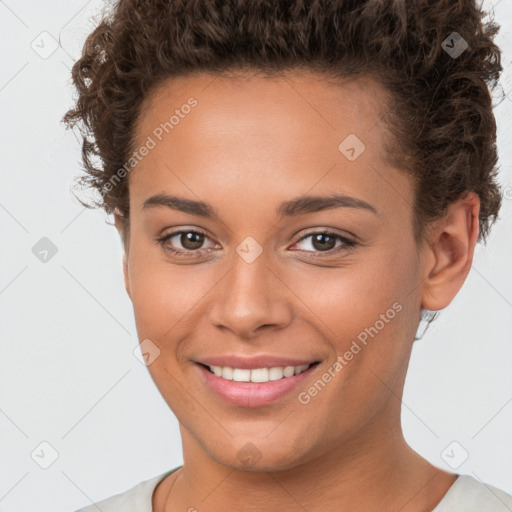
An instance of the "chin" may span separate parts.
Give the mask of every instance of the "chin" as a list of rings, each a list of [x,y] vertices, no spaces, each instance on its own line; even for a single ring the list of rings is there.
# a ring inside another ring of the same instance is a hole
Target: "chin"
[[[271,439],[265,436],[256,439],[246,435],[241,438],[229,439],[225,445],[217,443],[213,446],[203,445],[211,458],[217,463],[233,470],[258,473],[266,472],[287,471],[309,461],[306,453],[304,444],[300,442],[294,442],[288,435],[288,443],[280,439]],[[296,448],[300,444],[300,451]]]

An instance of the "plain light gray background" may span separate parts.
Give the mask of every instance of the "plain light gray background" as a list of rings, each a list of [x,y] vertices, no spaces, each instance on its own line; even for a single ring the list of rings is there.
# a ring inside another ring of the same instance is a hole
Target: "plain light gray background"
[[[33,2],[12,0],[0,3],[2,54],[2,72],[0,80],[1,132],[1,161],[0,215],[3,244],[0,271],[1,340],[2,344],[0,426],[1,451],[0,480],[0,511],[71,512],[183,463],[177,421],[160,397],[145,368],[133,354],[137,341],[131,304],[122,285],[121,248],[117,233],[101,212],[86,210],[69,193],[73,177],[80,173],[80,145],[74,134],[65,132],[59,121],[71,103],[70,69],[103,3],[97,0]],[[486,246],[478,246],[473,268],[461,292],[414,349],[403,401],[403,422],[407,440],[421,454],[439,467],[471,475],[512,493],[512,197],[512,116],[512,5],[510,0],[494,0],[496,17],[502,28],[497,41],[502,47],[504,71],[502,85],[507,96],[495,109],[498,121],[502,184],[506,195],[500,217]],[[58,251],[44,263],[31,250],[45,236]],[[483,6],[488,10],[493,4],[487,0]]]

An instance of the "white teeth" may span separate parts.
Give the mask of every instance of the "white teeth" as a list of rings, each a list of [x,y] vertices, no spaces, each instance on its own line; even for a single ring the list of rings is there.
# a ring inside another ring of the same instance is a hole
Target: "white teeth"
[[[300,374],[311,366],[308,364],[296,366],[278,367],[252,369],[243,369],[227,367],[213,366],[209,366],[210,370],[218,377],[221,377],[227,380],[232,380],[238,382],[252,382],[261,383],[278,380]]]
[[[269,369],[269,379],[270,381],[279,380],[283,378],[283,368],[277,367],[273,367]]]
[[[290,377],[294,375],[295,371],[295,367],[291,366],[288,366],[284,368],[283,373],[284,377]]]
[[[223,367],[222,370],[222,378],[226,379],[227,380],[232,380],[233,378],[233,369],[229,367]]]
[[[306,365],[303,365],[295,367],[295,375],[297,375],[301,373],[306,369],[307,369],[309,365],[308,364],[304,364]]]
[[[266,367],[261,369],[254,369],[250,371],[250,381],[253,382],[268,382],[269,380],[269,371]]]
[[[232,375],[232,379],[233,381],[242,382],[250,382],[251,378],[251,370],[249,369],[233,369]]]

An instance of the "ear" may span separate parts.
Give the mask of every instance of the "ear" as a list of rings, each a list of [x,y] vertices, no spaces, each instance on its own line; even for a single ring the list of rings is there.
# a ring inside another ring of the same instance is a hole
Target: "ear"
[[[127,221],[120,211],[116,208],[114,212],[114,218],[115,226],[121,238],[123,246],[123,263],[122,261],[123,269],[124,284],[128,295],[131,298],[129,282],[128,267],[127,259],[128,257],[128,250],[127,243],[128,245],[127,232],[128,227],[127,225]]]
[[[479,233],[479,217],[480,201],[477,195],[471,192],[464,197],[449,205],[446,214],[440,219],[434,222],[427,235],[426,248],[425,269],[422,294],[422,307],[432,311],[440,310],[448,306],[461,288],[471,268],[474,252]]]

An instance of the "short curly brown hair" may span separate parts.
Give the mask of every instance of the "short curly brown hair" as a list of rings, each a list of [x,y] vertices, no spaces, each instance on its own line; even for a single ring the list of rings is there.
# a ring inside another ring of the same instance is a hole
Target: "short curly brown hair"
[[[94,188],[102,197],[87,206],[102,207],[108,214],[117,210],[127,219],[129,215],[129,188],[126,176],[114,187],[106,186],[133,154],[135,126],[143,103],[150,91],[167,79],[196,72],[224,73],[246,69],[272,74],[295,69],[305,69],[336,77],[374,77],[390,94],[389,110],[385,120],[393,142],[387,151],[393,162],[413,177],[415,185],[415,228],[420,237],[427,223],[443,215],[448,205],[471,190],[481,198],[479,240],[485,239],[501,205],[501,194],[497,179],[496,125],[492,109],[491,93],[501,73],[500,51],[493,41],[499,27],[491,20],[484,21],[485,15],[473,0],[302,0],[295,1],[249,0],[121,0],[103,14],[96,28],[87,38],[81,56],[72,68],[72,79],[78,93],[75,106],[62,119],[70,129],[79,124],[82,137],[82,158],[86,173],[78,179],[80,185]]]

